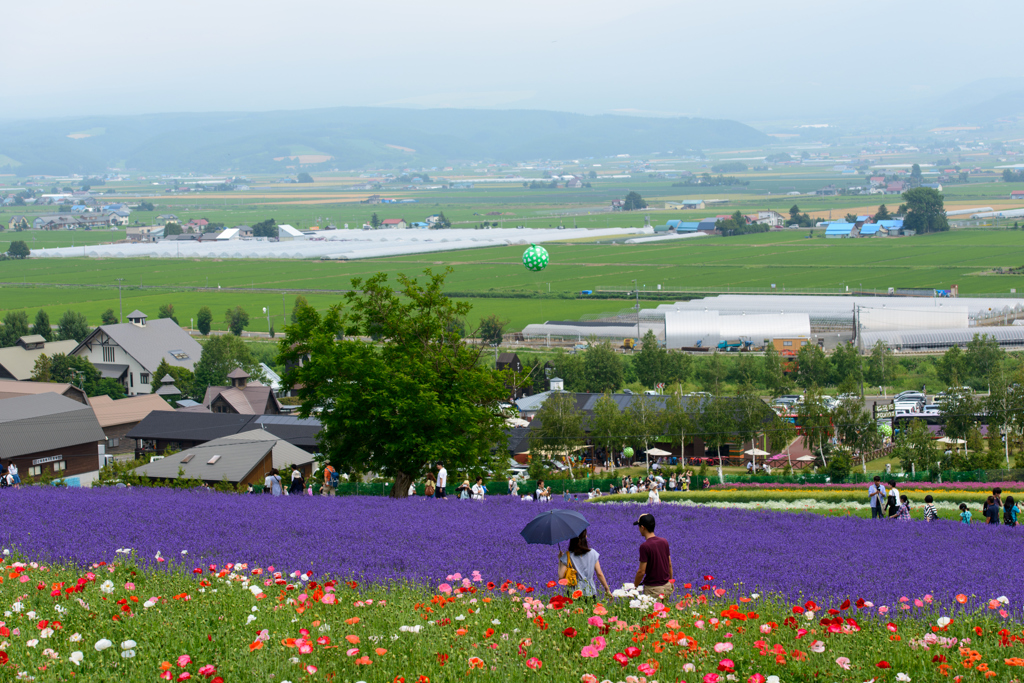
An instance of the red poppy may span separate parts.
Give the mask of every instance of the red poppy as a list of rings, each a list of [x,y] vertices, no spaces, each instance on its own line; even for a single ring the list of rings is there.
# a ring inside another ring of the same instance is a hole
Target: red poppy
[[[883,669],[887,669],[892,667],[891,666],[887,661],[883,660],[876,664],[877,668]]]
[[[863,608],[864,608],[866,604],[864,600],[859,598],[858,597],[855,604],[858,609]]]
[[[634,646],[630,646],[625,649],[626,656],[632,659],[640,655],[641,653],[640,649]]]
[[[449,658],[449,655],[445,653],[437,653],[437,659],[440,666],[444,666],[447,662]]]
[[[613,659],[623,667],[627,666],[629,662],[629,658],[624,654],[620,652],[613,655]]]
[[[562,632],[564,636],[569,638],[573,638],[577,636],[577,630],[571,627],[568,627]]]

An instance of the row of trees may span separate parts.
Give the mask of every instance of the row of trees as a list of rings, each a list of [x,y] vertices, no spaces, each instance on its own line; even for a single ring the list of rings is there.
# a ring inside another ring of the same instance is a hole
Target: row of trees
[[[31,327],[26,311],[10,311],[6,313],[2,321],[3,325],[0,329],[0,347],[14,346],[20,337],[30,335],[40,335],[47,341],[75,340],[82,341],[88,336],[91,330],[84,315],[74,311],[66,311],[58,321],[57,328],[53,328],[48,314],[42,309],[37,312]]]

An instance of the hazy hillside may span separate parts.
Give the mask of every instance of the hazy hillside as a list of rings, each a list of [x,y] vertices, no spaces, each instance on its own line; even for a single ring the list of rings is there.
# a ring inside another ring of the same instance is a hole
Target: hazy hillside
[[[105,116],[0,123],[0,169],[11,160],[17,164],[9,167],[20,175],[36,174],[93,173],[112,167],[156,171],[274,171],[295,163],[282,157],[298,154],[331,156],[330,165],[345,169],[397,165],[434,165],[450,161],[484,159],[505,161],[650,153],[765,144],[770,139],[750,126],[727,120],[617,116],[588,116],[550,111],[438,109],[338,108],[317,110],[246,113],[168,114],[115,117]]]

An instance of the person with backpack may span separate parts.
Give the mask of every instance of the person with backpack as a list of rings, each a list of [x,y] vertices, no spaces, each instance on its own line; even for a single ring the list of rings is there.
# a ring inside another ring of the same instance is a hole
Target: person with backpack
[[[585,597],[592,598],[598,593],[595,578],[600,582],[606,593],[611,598],[612,592],[600,566],[598,552],[589,547],[587,531],[585,530],[578,536],[569,540],[569,550],[565,554],[559,553],[559,563],[558,576],[560,581],[564,580],[570,596],[578,589]]]
[[[1017,526],[1017,518],[1019,514],[1019,509],[1016,505],[1012,495],[1008,495],[1003,504],[1003,524],[1013,527]]]

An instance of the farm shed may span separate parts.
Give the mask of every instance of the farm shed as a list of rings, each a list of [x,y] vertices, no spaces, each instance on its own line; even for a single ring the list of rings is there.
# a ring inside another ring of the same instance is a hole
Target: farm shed
[[[926,329],[897,331],[866,332],[861,335],[861,347],[865,350],[872,348],[880,340],[892,349],[906,351],[943,351],[954,346],[964,347],[973,339],[974,335],[991,336],[1002,348],[1019,349],[1024,347],[1024,327],[1020,326],[949,329]]]
[[[851,223],[841,222],[833,222],[828,224],[825,234],[825,238],[847,238],[852,236],[851,234],[855,225]]]

